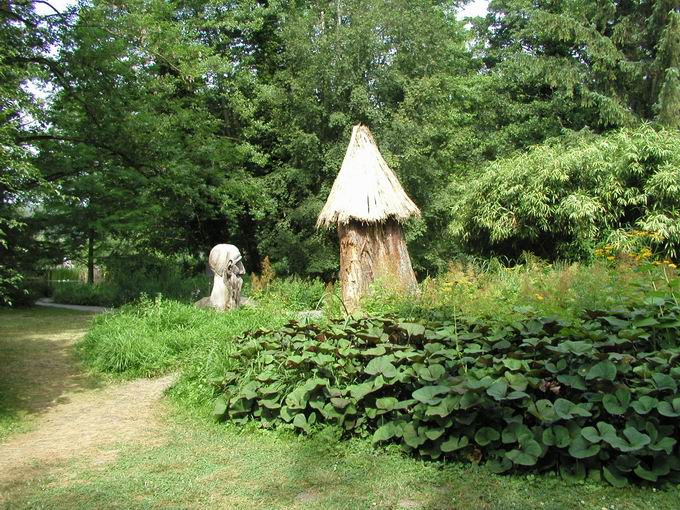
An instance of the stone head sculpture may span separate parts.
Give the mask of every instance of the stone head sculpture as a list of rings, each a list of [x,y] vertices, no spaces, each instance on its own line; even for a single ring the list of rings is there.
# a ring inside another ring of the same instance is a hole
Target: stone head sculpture
[[[246,273],[242,261],[242,257],[237,247],[229,244],[218,244],[212,248],[209,257],[209,265],[214,274],[213,287],[210,298],[210,303],[212,307],[222,310],[238,308],[241,303],[241,290],[243,282],[241,276]]]

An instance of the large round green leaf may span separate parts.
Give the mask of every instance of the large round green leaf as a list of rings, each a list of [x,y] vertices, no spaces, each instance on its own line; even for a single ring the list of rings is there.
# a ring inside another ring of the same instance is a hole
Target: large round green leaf
[[[657,407],[658,401],[656,398],[648,396],[641,396],[637,401],[632,402],[631,407],[639,414],[645,415]]]
[[[606,360],[598,363],[591,367],[589,371],[587,372],[586,376],[586,380],[599,379],[610,381],[614,381],[616,377],[617,371],[616,367],[611,361]]]
[[[631,392],[625,388],[621,388],[616,390],[614,394],[607,394],[603,396],[602,402],[605,409],[609,414],[620,415],[625,413],[629,406],[631,398]]]
[[[514,463],[514,464],[526,466],[531,466],[535,465],[542,452],[540,444],[534,440],[528,440],[523,444],[521,449],[515,449],[506,453],[506,457]]]
[[[393,360],[392,356],[382,356],[380,357],[374,358],[369,362],[364,371],[370,375],[375,375],[382,374],[384,377],[389,378],[395,377],[397,374],[397,370],[391,361]]]
[[[446,441],[441,444],[441,451],[447,453],[466,447],[469,443],[467,436],[451,436]]]
[[[578,459],[582,459],[591,457],[599,453],[600,449],[601,448],[599,444],[593,444],[588,441],[583,437],[579,437],[574,440],[570,446],[568,451],[571,456]]]
[[[680,398],[676,398],[669,401],[663,401],[659,402],[657,407],[659,414],[669,417],[676,417],[680,416]]]
[[[477,443],[481,446],[485,446],[489,444],[494,441],[500,439],[501,435],[496,429],[489,427],[481,427],[476,433],[474,438]]]
[[[440,402],[442,397],[440,396],[449,392],[449,387],[442,385],[434,385],[432,386],[425,386],[416,390],[412,392],[412,397],[418,401],[427,404],[436,404]]]

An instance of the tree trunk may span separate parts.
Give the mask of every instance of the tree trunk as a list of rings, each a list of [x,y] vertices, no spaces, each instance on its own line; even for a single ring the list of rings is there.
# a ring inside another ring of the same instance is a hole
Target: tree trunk
[[[353,221],[346,225],[339,225],[338,229],[340,240],[340,277],[344,302],[349,311],[356,310],[362,297],[368,292],[371,283],[379,279],[390,285],[395,285],[404,290],[409,290],[415,288],[416,282],[401,225],[393,219],[381,224],[363,224]]]
[[[88,285],[94,285],[94,240],[95,234],[94,229],[90,229],[88,236],[88,244],[87,277],[87,281]]]

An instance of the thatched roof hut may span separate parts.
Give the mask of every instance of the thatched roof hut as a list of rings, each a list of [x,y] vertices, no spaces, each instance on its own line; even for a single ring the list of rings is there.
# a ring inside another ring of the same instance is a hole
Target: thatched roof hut
[[[402,230],[401,223],[410,217],[420,215],[419,209],[407,195],[398,180],[381,155],[372,135],[366,126],[358,125],[353,128],[351,139],[339,173],[317,221],[317,228],[337,226],[340,239],[340,277],[345,305],[351,310],[356,308],[372,282],[379,278],[404,287],[413,287],[416,283]]]
[[[340,171],[335,180],[328,198],[317,220],[317,227],[330,227],[355,221],[366,223],[381,223],[391,219],[402,222],[412,216],[420,216],[420,210],[407,195],[393,171],[389,167],[379,151],[373,136],[367,127],[360,124],[355,126]]]

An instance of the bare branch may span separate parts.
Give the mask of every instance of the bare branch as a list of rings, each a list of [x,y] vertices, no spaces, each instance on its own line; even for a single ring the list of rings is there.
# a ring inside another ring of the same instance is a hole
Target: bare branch
[[[63,13],[58,10],[48,2],[44,0],[33,0],[33,3],[37,4],[41,4],[45,5],[54,11],[55,13],[59,15],[63,15]]]

